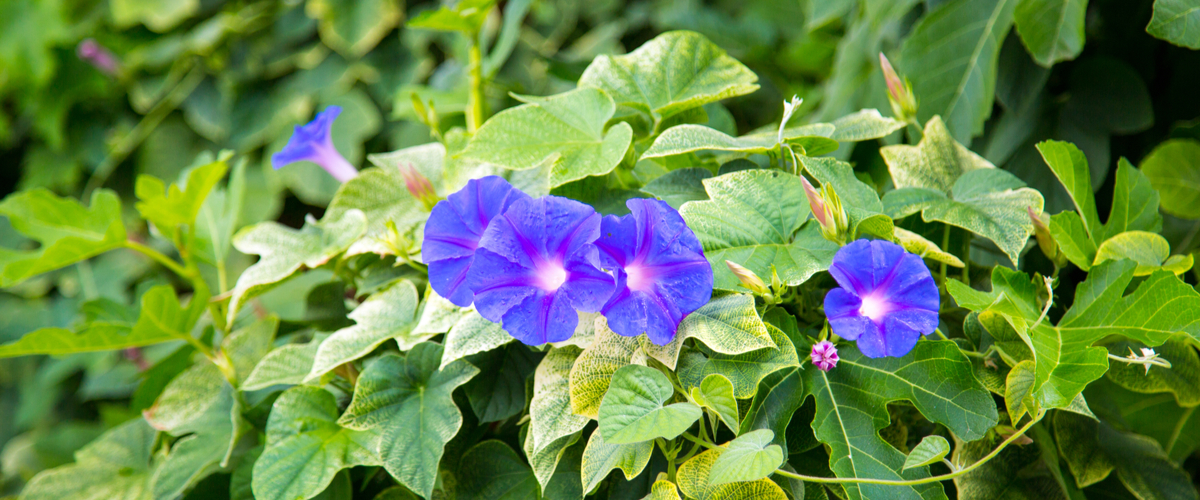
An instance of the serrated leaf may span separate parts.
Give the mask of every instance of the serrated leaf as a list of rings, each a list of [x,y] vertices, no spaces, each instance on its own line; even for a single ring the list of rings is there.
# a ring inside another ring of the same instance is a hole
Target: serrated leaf
[[[640,341],[636,338],[622,337],[611,330],[602,316],[595,319],[596,337],[592,344],[581,353],[570,370],[569,381],[570,404],[572,413],[594,419],[598,417],[598,413],[604,396],[608,389],[614,373],[622,367],[635,362],[635,357],[639,352]]]
[[[443,353],[440,345],[428,342],[417,344],[405,357],[388,354],[375,359],[360,375],[351,404],[337,422],[350,429],[375,431],[381,434],[378,451],[386,470],[403,485],[427,498],[432,492],[444,446],[457,432],[462,422],[462,416],[452,399],[451,393],[478,373],[478,369],[461,359],[442,369],[437,369]]]
[[[673,439],[681,434],[704,415],[702,409],[694,403],[686,402],[664,405],[674,394],[674,387],[669,379],[658,370],[640,365],[627,365],[614,372],[610,385],[603,398],[598,413],[599,426],[598,430],[609,444],[629,444],[662,438]]]
[[[940,461],[949,453],[950,449],[948,441],[943,436],[931,435],[923,438],[919,444],[908,454],[903,467],[904,470],[915,467],[927,466]]]
[[[681,357],[677,372],[680,382],[685,389],[699,387],[708,375],[718,373],[726,376],[733,384],[735,398],[750,398],[755,395],[760,381],[769,374],[790,367],[799,367],[799,360],[795,348],[786,334],[773,325],[767,324],[767,328],[776,347],[768,347],[740,354],[730,355],[716,352],[706,355],[694,350],[685,351]]]
[[[641,159],[665,157],[707,150],[740,153],[745,155],[766,153],[777,150],[781,142],[801,147],[797,152],[811,156],[816,156],[834,151],[838,146],[837,141],[828,138],[835,131],[834,125],[819,123],[815,124],[786,128],[780,136],[776,131],[760,132],[738,137],[733,137],[712,128],[702,125],[686,124],[669,128],[656,138],[651,147],[642,154]]]
[[[830,138],[839,142],[861,142],[885,137],[904,127],[905,123],[890,117],[882,117],[877,109],[863,109],[857,112],[839,118],[830,123],[836,128]]]
[[[1153,8],[1153,16],[1146,28],[1146,32],[1157,38],[1167,41],[1174,44],[1196,50],[1200,50],[1200,9],[1186,0],[1155,0]]]
[[[669,368],[675,369],[680,351],[688,338],[695,338],[714,351],[726,354],[739,354],[774,346],[771,336],[756,309],[754,296],[747,294],[730,294],[713,300],[685,317],[678,327],[676,336],[670,343],[660,346],[644,340],[641,348],[649,356],[661,362]]]
[[[551,188],[590,176],[607,174],[622,161],[632,140],[632,130],[626,122],[618,123],[605,131],[605,125],[616,110],[612,98],[598,89],[582,88],[576,90],[544,98],[529,99],[527,104],[507,109],[490,118],[477,132],[466,149],[459,155],[463,158],[490,163],[513,170],[526,170],[550,163],[549,184]]]
[[[12,228],[41,244],[36,250],[25,250],[0,248],[0,287],[10,287],[36,275],[61,268],[122,246],[127,235],[121,219],[121,204],[116,194],[107,190],[98,190],[93,194],[90,206],[86,207],[72,199],[59,197],[45,189],[34,189],[9,195],[0,202],[0,215],[7,217]]]
[[[94,318],[73,330],[55,327],[44,328],[28,333],[15,342],[0,346],[0,358],[38,354],[50,354],[54,355],[111,350],[149,345],[176,340],[183,340],[190,336],[193,327],[203,312],[207,297],[193,296],[187,308],[182,308],[171,285],[159,285],[147,291],[141,298],[141,312],[135,317],[112,314]]]
[[[714,271],[714,289],[739,292],[739,282],[725,264],[726,259],[748,268],[761,277],[771,277],[772,264],[782,280],[792,286],[802,283],[815,274],[828,268],[838,247],[821,236],[816,223],[801,227],[811,214],[800,179],[785,172],[762,170],[743,170],[702,181],[711,200],[687,202],[680,211],[688,225],[696,234]]]
[[[412,28],[445,31],[457,31],[470,35],[478,33],[496,0],[460,0],[451,7],[447,6],[442,6],[437,9],[423,12],[409,21],[407,26]]]
[[[688,31],[671,31],[658,36],[628,54],[621,56],[597,56],[579,79],[579,86],[604,89],[618,105],[631,107],[648,114],[655,123],[682,111],[727,98],[750,93],[758,88],[756,75],[750,70],[702,35]]]
[[[174,183],[168,189],[161,179],[148,175],[139,175],[134,190],[139,201],[135,206],[139,213],[158,228],[159,232],[168,237],[173,237],[178,226],[193,226],[204,202],[213,189],[228,171],[228,165],[223,159],[193,169],[189,172],[184,189]]]
[[[1028,214],[1030,207],[1039,214],[1044,204],[1043,196],[1034,189],[1025,187],[1024,183],[1008,172],[992,168],[975,170],[965,173],[955,181],[948,197],[932,189],[918,188],[902,188],[887,193],[883,200],[887,211],[894,217],[903,216],[920,211],[925,222],[940,221],[965,229],[993,241],[1015,265],[1034,228]]]
[[[937,114],[945,118],[954,138],[964,143],[983,131],[984,121],[990,116],[994,98],[997,63],[1001,45],[1012,24],[1013,12],[1019,0],[981,0],[968,2],[950,2],[942,4],[922,17],[902,44],[899,61],[901,70],[912,80],[913,91],[920,99],[919,118],[927,121]]]
[[[514,500],[535,499],[540,497],[540,487],[532,470],[511,447],[499,440],[488,440],[474,446],[464,454],[458,466],[459,471],[455,497],[467,500]]]
[[[1017,4],[1014,14],[1016,31],[1032,57],[1040,65],[1048,68],[1059,62],[1074,59],[1082,51],[1085,39],[1084,23],[1088,0],[1023,0]]]
[[[268,424],[265,449],[254,465],[252,487],[255,498],[263,500],[288,500],[312,498],[325,489],[342,469],[363,465],[378,466],[381,462],[375,451],[380,439],[379,433],[350,429],[339,425],[337,404],[334,395],[323,389],[304,386],[297,386],[285,392],[275,401]]]
[[[538,365],[534,373],[533,395],[529,406],[530,428],[525,447],[527,455],[531,457],[538,455],[553,444],[582,430],[590,419],[573,413],[571,408],[570,385],[569,378],[572,367],[582,352],[574,345],[550,350]]]
[[[582,460],[581,475],[584,491],[593,491],[609,474],[614,469],[620,468],[626,480],[631,480],[642,472],[648,464],[654,449],[654,441],[649,441],[627,444],[611,444],[605,442],[600,432],[592,432],[585,449]]]
[[[268,352],[254,368],[242,383],[241,389],[245,391],[253,391],[263,389],[275,385],[295,385],[303,383],[311,371],[318,349],[325,336],[319,336],[307,343],[283,345]]]
[[[709,374],[701,383],[699,387],[694,387],[690,389],[692,399],[701,406],[715,412],[722,422],[737,435],[740,431],[739,411],[737,401],[734,396],[734,390],[732,382],[722,374]]]
[[[306,12],[309,17],[318,20],[319,32],[322,42],[348,58],[362,56],[376,46],[382,38],[396,26],[404,15],[401,6],[390,0],[311,0],[306,3]]]
[[[1178,275],[1192,268],[1193,258],[1192,254],[1171,256],[1168,242],[1159,234],[1143,231],[1125,231],[1104,241],[1097,250],[1093,266],[1108,260],[1130,259],[1137,263],[1134,273],[1135,276],[1144,276],[1159,270],[1169,271]]]
[[[682,168],[667,173],[647,183],[641,190],[665,202],[672,207],[678,210],[683,204],[689,201],[707,200],[708,196],[702,181],[713,176],[712,172],[705,168]]]
[[[368,354],[389,339],[394,339],[402,351],[407,351],[435,334],[411,335],[411,329],[416,323],[415,315],[419,300],[415,286],[407,280],[401,280],[392,286],[369,297],[348,315],[356,324],[339,330],[324,340],[319,347],[310,372],[306,380],[315,380],[342,364],[352,361]]]
[[[780,487],[768,479],[761,479],[754,481],[719,484],[715,484],[710,481],[712,469],[723,454],[728,452],[723,448],[713,448],[693,457],[680,466],[677,477],[679,489],[689,498],[700,500],[786,500],[787,496]]]
[[[913,479],[930,476],[927,468],[921,467],[901,471],[906,457],[879,436],[878,431],[889,423],[886,402],[902,399],[910,400],[919,412],[932,422],[943,424],[964,442],[980,439],[999,419],[991,394],[973,377],[971,363],[952,341],[933,341],[922,339],[911,352],[902,358],[865,358],[851,345],[839,347],[840,361],[832,371],[805,370],[803,374],[816,399],[816,416],[812,425],[818,439],[831,448],[829,466],[837,476],[883,479]],[[945,498],[940,485],[889,486],[865,484],[848,484],[844,486],[849,498]]]
[[[1149,180],[1152,187],[1159,193],[1162,210],[1178,217],[1189,219],[1200,219],[1200,141],[1189,139],[1172,139],[1159,144],[1142,162],[1140,166],[1142,172]]]
[[[902,145],[887,146],[880,149],[880,153],[886,162],[896,188],[914,187],[925,188],[949,193],[957,179],[968,172],[981,169],[995,169],[994,165],[966,148],[953,138],[940,116],[934,116],[925,124],[923,137],[916,146]]]
[[[43,471],[31,479],[25,486],[21,494],[21,499],[36,500],[62,500],[68,498],[82,500],[107,500],[115,498],[135,500],[147,500],[152,498],[149,481],[155,467],[152,462],[156,433],[144,420],[137,418],[129,421],[107,432],[75,453],[75,463]]]
[[[1106,378],[1116,384],[1134,392],[1151,394],[1162,393],[1171,393],[1180,407],[1194,407],[1200,404],[1200,359],[1197,355],[1196,349],[1184,341],[1172,339],[1155,348],[1157,355],[1171,363],[1171,368],[1153,367],[1147,372],[1143,366],[1123,363],[1111,363]],[[1141,344],[1124,341],[1104,345],[1111,355],[1122,357],[1132,353],[1140,354]]]
[[[501,325],[487,320],[471,309],[469,313],[455,324],[446,335],[444,342],[445,347],[441,364],[442,368],[457,360],[473,354],[489,351],[510,343],[515,340],[511,335],[504,331]]]
[[[1189,476],[1172,463],[1156,442],[1150,438],[1129,432],[1119,431],[1104,422],[1098,422],[1072,413],[1058,412],[1054,417],[1053,423],[1060,453],[1065,459],[1079,486],[1083,487],[1102,480],[1115,470],[1122,483],[1140,499],[1197,499],[1197,491],[1191,483]]]
[[[263,222],[239,231],[234,240],[234,247],[244,254],[260,255],[260,260],[241,274],[231,294],[227,320],[232,324],[239,310],[250,299],[267,291],[304,269],[319,267],[343,252],[365,232],[367,224],[365,216],[361,210],[349,210],[337,219],[326,218],[319,222],[309,219],[301,230],[294,230],[274,222]]]
[[[728,483],[756,481],[768,477],[784,463],[784,451],[778,444],[772,444],[774,436],[772,430],[760,429],[739,436],[724,446],[725,450],[713,463],[708,475],[709,484],[714,486]]]

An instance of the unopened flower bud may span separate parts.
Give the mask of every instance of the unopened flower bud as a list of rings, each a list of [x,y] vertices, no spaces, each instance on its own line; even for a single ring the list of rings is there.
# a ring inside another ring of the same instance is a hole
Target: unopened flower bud
[[[1057,244],[1050,232],[1048,224],[1049,220],[1045,213],[1035,212],[1032,207],[1027,207],[1027,212],[1031,220],[1034,227],[1034,235],[1040,249],[1045,255],[1059,267],[1065,266],[1066,262],[1065,256],[1059,250]]]
[[[881,68],[883,72],[888,89],[888,95],[895,117],[902,121],[908,121],[915,118],[918,106],[915,96],[908,81],[900,77],[882,51],[879,55]]]
[[[839,360],[838,352],[835,346],[827,340],[823,340],[813,345],[811,352],[811,359],[814,365],[819,369],[827,372],[836,366]]]
[[[727,266],[739,280],[743,286],[756,294],[765,296],[769,294],[770,292],[765,283],[754,272],[747,268],[731,261],[725,260]]]
[[[116,77],[120,72],[120,62],[113,53],[93,39],[89,38],[80,42],[77,47],[77,56],[82,60],[89,63],[98,70],[111,77]]]
[[[848,217],[832,184],[825,183],[819,191],[813,187],[805,177],[801,176],[803,187],[814,217],[821,226],[822,235],[827,239],[843,246],[847,239],[849,228]]]
[[[432,210],[433,206],[440,200],[434,188],[429,180],[415,168],[410,165],[402,165],[398,167],[404,178],[407,190],[411,193],[413,197],[421,201],[425,206],[427,210]]]

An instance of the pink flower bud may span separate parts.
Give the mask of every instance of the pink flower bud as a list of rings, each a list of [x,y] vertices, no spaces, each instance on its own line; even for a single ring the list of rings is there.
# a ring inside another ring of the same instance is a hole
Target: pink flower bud
[[[430,181],[414,167],[410,165],[400,165],[399,169],[405,181],[406,187],[413,197],[421,201],[426,205],[427,209],[431,209],[439,200],[435,190]]]
[[[827,372],[836,366],[839,360],[838,352],[835,346],[830,341],[821,341],[814,345],[811,352],[811,358],[814,365],[819,369]]]
[[[80,42],[77,47],[77,56],[82,60],[87,62],[100,71],[109,76],[117,76],[120,71],[120,63],[114,54],[93,39],[89,38]]]
[[[810,205],[811,212],[822,226],[828,226],[826,214],[825,202],[817,191],[805,177],[802,175],[800,176],[806,196]]]
[[[756,275],[753,271],[745,267],[730,261],[726,260],[727,266],[739,280],[744,287],[759,295],[764,295],[768,294],[769,290],[761,278]]]
[[[888,88],[889,100],[896,118],[905,121],[915,117],[917,109],[917,103],[910,84],[897,73],[882,51],[879,55],[881,68]]]

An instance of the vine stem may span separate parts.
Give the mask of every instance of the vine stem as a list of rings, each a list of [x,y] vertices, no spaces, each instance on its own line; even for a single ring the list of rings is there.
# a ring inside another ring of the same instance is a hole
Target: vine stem
[[[194,279],[193,274],[169,257],[146,245],[132,240],[126,240],[122,246],[140,253],[163,265],[181,277],[190,281]]]
[[[778,468],[774,473],[789,478],[818,483],[830,483],[835,484],[839,483],[870,484],[900,486],[918,485],[950,480],[970,472],[994,458],[1010,444],[1022,436],[1045,416],[1044,410],[1037,418],[1031,420],[1019,430],[1010,436],[991,452],[972,464],[947,474],[912,480],[889,480],[865,478],[835,478],[805,475],[792,473]]]
[[[483,93],[482,54],[477,35],[473,35],[469,55],[469,85],[468,106],[466,112],[466,117],[468,132],[473,135],[482,125],[486,111]]]

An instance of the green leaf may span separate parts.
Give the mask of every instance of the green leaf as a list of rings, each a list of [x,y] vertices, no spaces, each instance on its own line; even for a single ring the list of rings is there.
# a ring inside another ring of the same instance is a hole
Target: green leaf
[[[221,351],[233,369],[236,381],[245,381],[259,363],[272,349],[272,343],[279,325],[279,317],[271,315],[256,321],[248,326],[236,330],[223,340],[221,346]]]
[[[1038,64],[1048,68],[1059,62],[1074,59],[1082,51],[1085,39],[1084,19],[1087,8],[1087,0],[1022,0],[1017,4],[1014,14],[1015,27],[1029,53]]]
[[[1082,220],[1076,212],[1065,212],[1051,216],[1050,233],[1058,245],[1063,255],[1083,271],[1089,271],[1098,249],[1095,242],[1083,224]]]
[[[927,120],[936,115],[944,117],[953,137],[961,142],[968,142],[972,136],[982,133],[985,120],[990,116],[993,103],[999,49],[1012,24],[1013,12],[1019,0],[982,0],[978,1],[943,3],[919,20],[902,44],[899,61],[901,70],[912,80],[913,91],[920,99],[919,119]]]
[[[902,228],[894,228],[894,235],[901,245],[905,250],[918,256],[955,267],[960,268],[964,267],[964,263],[957,257],[949,253],[944,251],[934,243],[920,235]]]
[[[699,387],[708,375],[718,373],[726,376],[733,383],[735,398],[750,398],[755,395],[760,381],[769,374],[790,367],[799,367],[799,361],[795,348],[786,334],[773,325],[768,324],[767,328],[776,347],[768,347],[740,354],[731,355],[716,352],[706,355],[694,350],[685,351],[681,357],[677,371],[680,382],[685,389]]]
[[[570,371],[581,352],[576,346],[550,349],[534,371],[533,398],[529,405],[530,428],[524,444],[526,455],[535,466],[535,472],[544,488],[551,478],[548,473],[553,471],[566,448],[579,439],[578,434],[591,419],[572,413],[569,380]],[[547,468],[536,467],[539,462],[548,462]]]
[[[309,0],[306,5],[306,12],[309,17],[318,20],[319,32],[322,42],[348,58],[362,56],[376,46],[382,38],[396,26],[404,15],[399,3],[389,0]]]
[[[172,237],[179,226],[193,226],[204,202],[212,190],[228,171],[228,166],[223,159],[191,170],[188,175],[184,190],[177,184],[172,184],[168,190],[162,181],[150,175],[140,175],[137,179],[135,191],[139,201],[136,205],[138,212],[147,220],[153,223],[164,236]]]
[[[814,223],[802,228],[810,212],[801,181],[793,175],[779,171],[759,170],[744,170],[705,180],[704,185],[711,200],[687,202],[680,211],[688,225],[696,234],[714,271],[714,289],[739,292],[739,281],[725,265],[726,259],[745,266],[761,277],[769,278],[772,274],[772,266],[784,282],[792,286],[805,282],[813,275],[828,268],[838,247],[821,236],[818,226]]]
[[[669,344],[659,346],[643,339],[642,348],[647,355],[661,362],[669,368],[675,369],[682,348],[687,339],[695,338],[714,351],[726,354],[740,354],[776,345],[756,309],[754,296],[747,294],[730,294],[712,300],[707,304],[686,316],[679,326],[676,335]]]
[[[1171,363],[1171,368],[1152,367],[1148,372],[1142,366],[1123,363],[1111,363],[1105,378],[1133,392],[1148,394],[1163,393],[1171,393],[1179,405],[1185,407],[1194,407],[1200,404],[1200,360],[1195,349],[1185,341],[1172,339],[1155,348],[1159,356]],[[1104,346],[1112,356],[1125,356],[1131,354],[1140,354],[1141,345],[1133,342],[1118,342]]]
[[[916,146],[904,145],[887,146],[880,149],[880,153],[886,162],[896,188],[916,187],[926,188],[943,192],[949,192],[957,180],[967,172],[982,169],[995,169],[994,165],[965,147],[952,136],[940,116],[934,116],[925,125],[923,138]]]
[[[543,498],[562,498],[566,500],[582,500],[586,493],[582,488],[582,460],[585,443],[579,443],[580,434],[576,433],[564,439],[561,445],[555,445],[545,450],[541,454],[529,459],[540,482],[545,481],[542,490]]]
[[[444,367],[457,360],[474,354],[491,350],[513,342],[514,338],[504,331],[501,324],[492,322],[484,318],[477,312],[471,309],[468,315],[459,320],[447,333],[444,341],[445,347],[440,366]]]
[[[1195,4],[1185,0],[1155,0],[1153,8],[1153,16],[1145,31],[1157,38],[1185,47],[1195,50],[1200,50],[1200,9]]]
[[[602,400],[598,413],[599,426],[598,430],[609,444],[629,444],[661,438],[675,439],[703,416],[703,410],[694,403],[684,402],[663,406],[674,394],[674,387],[669,379],[658,370],[640,365],[626,365],[614,373],[609,387]]]
[[[1162,210],[1178,217],[1189,219],[1200,219],[1200,142],[1192,139],[1172,139],[1159,144],[1141,163],[1141,172],[1149,179],[1151,186],[1160,194]],[[1200,20],[1200,9],[1197,9],[1197,19]]]
[[[610,471],[620,468],[626,480],[631,480],[639,475],[646,467],[654,450],[654,441],[649,441],[627,444],[611,444],[604,441],[602,433],[597,431],[592,433],[587,444],[582,458],[581,475],[583,486],[583,491],[589,492],[594,490],[602,481],[608,477]]]
[[[742,435],[725,445],[725,450],[713,463],[708,475],[709,484],[714,486],[729,483],[754,481],[768,477],[784,463],[784,452],[780,446],[772,443],[774,436],[772,430],[760,429]]]
[[[581,88],[573,91],[544,98],[528,98],[526,104],[505,110],[490,118],[478,131],[466,149],[460,154],[462,158],[491,163],[508,169],[519,170],[531,169],[546,164],[551,164],[549,177],[551,188],[590,176],[607,174],[623,160],[632,140],[632,130],[626,122],[619,123],[605,131],[605,125],[616,109],[611,97],[596,89]]]
[[[121,204],[116,194],[107,190],[98,190],[93,195],[90,207],[85,207],[72,199],[59,197],[44,188],[14,193],[0,202],[0,215],[6,216],[12,228],[41,244],[36,250],[19,250],[0,248],[0,287],[10,287],[36,275],[61,268],[122,246],[127,235],[121,219]]]
[[[828,137],[839,142],[859,142],[883,138],[904,127],[905,123],[890,117],[882,117],[877,109],[865,109],[839,118],[830,123],[835,127],[834,133]]]
[[[691,388],[690,393],[692,398],[699,405],[716,413],[722,422],[737,435],[740,431],[739,413],[737,401],[734,396],[734,388],[732,382],[722,374],[710,374],[701,382],[700,386]]]
[[[442,6],[435,10],[429,10],[421,13],[408,22],[407,26],[411,28],[426,29],[442,31],[457,31],[470,35],[474,35],[480,31],[484,22],[496,0],[458,0],[453,7]]]
[[[463,387],[470,404],[480,423],[487,423],[501,421],[519,414],[525,409],[527,401],[526,386],[526,379],[534,372],[540,356],[521,343],[512,343],[506,347],[494,350],[471,360],[481,371],[491,376],[474,378]],[[445,355],[441,361],[445,364]]]
[[[1054,428],[1060,453],[1065,459],[1079,486],[1083,487],[1102,480],[1115,470],[1120,481],[1140,499],[1196,499],[1197,493],[1188,474],[1179,469],[1166,455],[1155,441],[1147,437],[1129,432],[1118,431],[1107,424],[1066,412],[1058,412],[1054,417]]]
[[[921,441],[908,455],[903,466],[903,470],[915,467],[927,466],[940,461],[949,453],[950,449],[948,441],[944,437],[937,435],[925,436]]]
[[[1103,391],[1105,397],[1110,398],[1129,428],[1136,429],[1140,433],[1155,438],[1174,463],[1181,463],[1200,447],[1200,407],[1182,407],[1177,404],[1174,396],[1163,393],[1148,395],[1139,394],[1105,381],[1095,383],[1092,387]]]
[[[724,453],[728,453],[725,448],[715,448],[706,451],[690,459],[679,468],[677,478],[679,489],[689,498],[700,500],[786,500],[787,496],[780,487],[768,479],[759,479],[754,481],[717,484],[711,480],[712,472],[717,462]]]
[[[1039,410],[1036,400],[1032,399],[1034,387],[1037,382],[1036,362],[1026,359],[1014,365],[1005,378],[1005,390],[1004,394],[1006,409],[1010,418],[1014,422],[1018,422],[1027,412],[1031,415],[1036,415]]]
[[[904,399],[910,401],[923,416],[932,422],[944,425],[963,441],[980,439],[999,419],[990,393],[973,377],[971,363],[953,342],[922,340],[903,358],[866,358],[850,345],[839,348],[841,358],[836,369],[826,372],[819,370],[804,370],[804,376],[816,399],[816,416],[812,424],[817,438],[830,447],[830,467],[837,476],[882,479],[914,479],[929,476],[928,469],[923,466],[902,471],[906,456],[881,438],[877,432],[889,424],[886,402]],[[889,486],[866,484],[846,484],[845,489],[850,498],[945,498],[940,485]]]
[[[326,263],[343,252],[364,233],[367,223],[363,211],[349,210],[336,220],[328,217],[319,222],[308,219],[301,230],[294,230],[274,222],[263,222],[239,231],[234,240],[234,245],[241,253],[260,255],[260,260],[243,272],[231,293],[228,321],[232,323],[235,319],[238,311],[248,300],[269,290],[306,268],[316,268]]]
[[[840,199],[849,219],[851,234],[856,235],[868,234],[883,238],[893,238],[894,228],[892,218],[884,214],[884,208],[877,191],[857,178],[850,164],[828,157],[816,158],[805,157],[800,159],[807,171],[822,184],[831,183]]]
[[[401,351],[407,351],[435,334],[410,335],[412,328],[416,323],[416,315],[419,299],[415,286],[407,280],[401,280],[392,286],[369,297],[349,314],[349,318],[355,321],[355,325],[338,330],[321,343],[306,381],[313,381],[340,365],[367,355],[389,339],[395,339]]]
[[[73,330],[55,327],[44,328],[28,333],[18,341],[0,346],[0,358],[38,354],[58,355],[85,352],[103,351],[142,346],[189,338],[193,327],[203,312],[207,297],[193,297],[187,309],[182,308],[171,285],[159,285],[147,291],[141,298],[141,311],[136,317],[111,314],[100,316],[91,316],[87,322]]]
[[[818,123],[785,129],[781,136],[775,131],[761,132],[738,137],[733,137],[704,125],[685,124],[672,127],[663,132],[642,155],[642,159],[665,157],[707,150],[740,153],[745,155],[762,154],[777,150],[781,142],[800,146],[797,153],[815,156],[831,152],[839,147],[836,141],[828,137],[835,131],[834,125]]]
[[[758,388],[741,423],[741,433],[747,433],[754,429],[770,429],[774,434],[773,442],[788,450],[788,429],[793,417],[808,397],[809,393],[802,377],[800,369],[778,371],[760,381]]]
[[[1056,458],[1053,464],[1044,463],[1038,446],[1008,446],[996,456],[975,469],[954,479],[959,498],[963,500],[1071,500],[1060,492],[1062,488],[1048,469],[1057,466],[1057,450],[1053,450]],[[1004,438],[992,432],[983,439],[959,444],[954,451],[953,462],[961,464],[975,463],[995,449]],[[1053,440],[1048,439],[1050,447],[1054,446]]]
[[[570,404],[572,413],[594,419],[598,417],[599,410],[602,400],[610,385],[613,375],[620,368],[633,363],[639,351],[640,341],[636,338],[620,336],[611,330],[602,316],[595,320],[596,336],[592,344],[582,352],[570,370],[569,381]]]
[[[423,342],[415,346],[405,357],[389,354],[379,357],[364,370],[357,383],[351,403],[338,422],[345,427],[358,430],[371,430],[382,434],[378,450],[386,470],[403,485],[429,499],[432,492],[444,446],[455,435],[462,423],[462,416],[451,397],[452,391],[476,375],[479,370],[462,359],[438,370],[443,348],[436,343]]]
[[[338,405],[333,395],[324,389],[304,386],[297,386],[283,393],[274,403],[268,424],[265,449],[254,465],[252,486],[255,498],[263,500],[290,500],[311,498],[325,490],[339,471],[356,466],[379,466],[381,462],[375,451],[381,438],[378,433],[350,429],[338,424]]]
[[[703,184],[704,180],[712,177],[712,172],[705,168],[682,168],[667,173],[647,183],[641,190],[665,202],[672,207],[678,210],[683,204],[689,201],[699,201],[709,199]]]
[[[23,500],[105,500],[114,499],[147,500],[151,498],[149,479],[155,468],[152,462],[156,433],[144,420],[136,418],[110,430],[91,443],[75,452],[75,463],[43,471],[29,481],[20,495]]]
[[[1192,268],[1193,258],[1192,254],[1170,256],[1169,243],[1159,234],[1143,231],[1127,231],[1116,235],[1106,240],[1099,246],[1093,265],[1109,260],[1130,259],[1138,264],[1134,272],[1134,276],[1144,276],[1159,270],[1169,271],[1179,275]]]
[[[295,385],[303,383],[311,371],[318,349],[325,337],[321,336],[303,344],[287,344],[274,349],[265,355],[242,382],[241,389],[245,391],[253,391],[263,389],[275,385]]]
[[[681,500],[676,485],[671,482],[660,475],[651,487],[651,493],[641,500]]]
[[[426,286],[425,298],[422,303],[417,324],[413,329],[413,333],[418,334],[430,333],[435,334],[446,333],[462,320],[473,313],[473,307],[459,307],[436,293],[431,287]]]
[[[140,22],[153,31],[160,33],[166,32],[183,21],[193,16],[200,7],[200,2],[196,0],[114,0],[109,4],[113,21],[116,26],[122,28],[128,28]]]
[[[371,253],[386,255],[395,254],[397,250],[384,243],[391,238],[386,223],[393,222],[399,235],[415,239],[424,232],[418,230],[428,217],[429,211],[407,191],[399,167],[381,167],[363,170],[357,177],[341,185],[330,202],[324,220],[344,219],[351,211],[360,211],[365,215],[366,225],[365,232],[346,249],[348,255]]]
[[[620,56],[598,55],[587,68],[579,81],[579,86],[604,89],[618,105],[627,106],[648,114],[655,123],[685,110],[727,98],[750,93],[758,89],[756,74],[702,35],[688,31],[671,31],[658,36],[628,54]]]
[[[488,440],[474,446],[464,454],[458,466],[459,471],[456,498],[467,500],[515,500],[536,499],[540,497],[540,487],[532,470],[511,447],[499,440]]]
[[[1093,240],[1098,239],[1102,231],[1094,198],[1090,172],[1087,160],[1082,151],[1073,144],[1066,142],[1049,140],[1038,143],[1036,146],[1043,159],[1062,184],[1070,196],[1080,217],[1084,232]]]
[[[887,211],[896,218],[920,211],[925,222],[940,221],[965,229],[993,241],[1015,265],[1034,228],[1027,211],[1030,207],[1036,212],[1040,213],[1044,204],[1043,196],[1034,189],[1025,187],[1024,183],[1006,171],[990,168],[969,171],[957,179],[947,197],[934,190],[922,188],[903,188],[886,193],[883,201]]]

